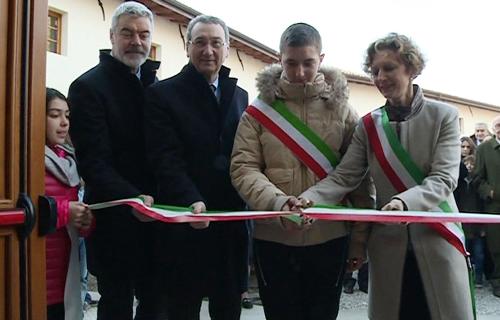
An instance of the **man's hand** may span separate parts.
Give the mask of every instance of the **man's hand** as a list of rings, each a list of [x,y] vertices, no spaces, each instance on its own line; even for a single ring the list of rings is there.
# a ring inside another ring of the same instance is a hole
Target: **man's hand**
[[[154,198],[151,196],[142,194],[138,196],[143,202],[145,206],[151,207],[154,203]]]
[[[288,231],[297,231],[302,229],[302,224],[299,224],[283,216],[280,216],[280,221],[283,228]]]
[[[290,197],[283,205],[281,208],[281,211],[288,211],[297,210],[297,206],[301,205],[300,204],[300,201],[295,197]]]
[[[314,223],[315,219],[311,218],[306,215],[301,214],[300,216],[301,220],[299,224],[285,217],[280,217],[280,221],[284,229],[289,231],[296,230],[301,230],[310,228],[313,223]],[[306,199],[298,199],[294,197],[290,197],[284,205],[282,206],[281,211],[300,211],[306,206],[311,206],[312,202]]]
[[[144,222],[151,222],[156,220],[134,209],[132,209],[132,213],[139,221]],[[142,194],[138,196],[143,202],[145,206],[150,207],[154,204],[154,198],[151,196]]]
[[[195,214],[199,214],[203,212],[206,212],[206,207],[204,203],[205,202],[199,201],[194,203],[190,206],[192,209],[192,213]],[[197,229],[204,229],[208,227],[210,222],[208,221],[203,221],[201,222],[191,222],[190,224],[192,228]]]

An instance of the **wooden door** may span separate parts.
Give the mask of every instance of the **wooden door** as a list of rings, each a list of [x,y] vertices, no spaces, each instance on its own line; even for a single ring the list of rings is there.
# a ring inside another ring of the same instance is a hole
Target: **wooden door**
[[[33,219],[27,213],[36,211],[36,200],[43,191],[44,165],[43,150],[45,142],[45,63],[47,8],[47,0],[0,0],[0,320],[45,319],[46,308],[45,287],[45,258],[44,241],[36,231],[29,233],[33,226]],[[21,208],[30,206],[30,197],[35,203],[34,210],[25,210]]]

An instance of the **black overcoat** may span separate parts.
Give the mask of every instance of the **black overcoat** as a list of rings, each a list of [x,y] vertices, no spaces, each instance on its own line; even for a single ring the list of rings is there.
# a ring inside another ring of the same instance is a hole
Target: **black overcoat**
[[[101,50],[99,64],[83,74],[71,84],[68,96],[71,113],[70,135],[76,151],[78,169],[85,183],[85,194],[84,201],[89,204],[118,199],[135,197],[141,194],[152,194],[155,188],[152,174],[146,163],[143,123],[144,91],[146,87],[155,82],[159,62],[147,60],[141,67],[140,78],[130,72],[130,68],[110,55],[108,50]],[[143,239],[143,234],[149,234],[150,225],[138,221],[127,207],[120,207],[93,211],[97,225],[89,240],[97,259],[92,259],[90,267],[95,274],[99,265],[124,262],[135,257],[135,252],[144,252],[136,239]]]
[[[235,134],[241,116],[248,103],[248,93],[237,85],[237,79],[229,77],[229,68],[221,67],[218,79],[221,92],[220,104],[217,100],[208,83],[192,64],[187,64],[177,76],[158,82],[147,90],[147,101],[145,111],[145,127],[149,161],[157,181],[157,202],[174,205],[188,206],[197,201],[203,201],[209,210],[241,210],[245,208],[245,204],[231,184],[229,173],[230,158]],[[165,225],[166,230],[163,238],[165,250],[164,262],[169,273],[169,287],[177,290],[181,287],[185,290],[199,290],[206,294],[214,286],[227,286],[229,290],[240,282],[242,276],[246,276],[248,239],[247,230],[244,222],[213,222],[206,230],[195,230],[187,224]],[[203,273],[199,272],[201,266]]]

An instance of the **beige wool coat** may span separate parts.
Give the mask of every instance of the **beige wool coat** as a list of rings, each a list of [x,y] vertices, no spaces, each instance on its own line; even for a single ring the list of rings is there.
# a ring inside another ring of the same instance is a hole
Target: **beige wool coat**
[[[446,104],[425,99],[421,89],[414,85],[415,96],[411,106],[412,110],[405,121],[400,122],[400,142],[426,177],[422,184],[399,194],[388,180],[377,162],[370,145],[362,122],[360,122],[354,134],[353,141],[341,163],[332,174],[301,195],[317,202],[337,203],[345,193],[354,189],[362,179],[368,167],[375,183],[377,208],[381,208],[394,197],[401,198],[410,210],[434,211],[440,202],[447,200],[454,211],[458,211],[452,194],[457,184],[460,159],[460,150],[458,113],[456,109]],[[367,245],[370,264],[369,293],[369,318],[379,320],[399,320],[400,298],[405,257],[409,246],[413,248],[421,275],[427,301],[433,320],[468,320],[473,319],[466,261],[462,254],[434,231],[425,225],[419,224],[400,225],[373,224]],[[392,127],[396,126],[396,122],[391,122]]]
[[[318,177],[299,160],[286,146],[249,114],[244,113],[237,130],[233,151],[230,171],[233,184],[241,196],[253,210],[280,210],[290,196],[297,196],[319,181]],[[346,151],[358,120],[357,113],[347,104],[348,96],[347,80],[338,69],[321,69],[313,83],[301,84],[293,84],[284,79],[281,65],[271,65],[258,74],[257,83],[261,99],[270,104],[277,98],[284,99],[289,109],[305,123],[338,154],[342,155]],[[305,246],[319,244],[348,234],[348,224],[343,222],[317,221],[308,230],[285,230],[279,218],[255,220],[255,238],[293,246]],[[374,196],[369,191],[369,185],[366,181],[361,188],[350,195],[350,200],[359,207],[370,208],[374,206]],[[353,229],[353,242],[361,243],[366,240],[358,237],[366,237],[367,224],[357,223]],[[352,255],[364,257],[364,252],[356,251],[356,245],[351,245]]]

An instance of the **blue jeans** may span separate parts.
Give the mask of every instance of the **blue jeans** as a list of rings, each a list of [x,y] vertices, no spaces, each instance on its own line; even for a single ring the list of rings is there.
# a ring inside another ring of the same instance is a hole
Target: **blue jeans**
[[[88,272],[87,268],[86,251],[85,242],[84,238],[79,238],[79,249],[80,271],[81,294],[82,304],[84,303],[88,288]]]
[[[466,248],[470,251],[472,263],[474,268],[475,278],[476,283],[483,283],[484,272],[485,250],[485,237],[477,237],[471,238],[466,240]]]

